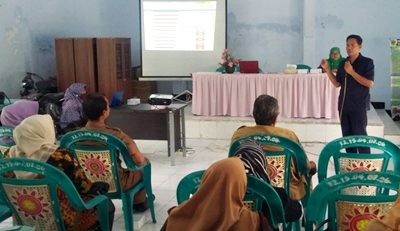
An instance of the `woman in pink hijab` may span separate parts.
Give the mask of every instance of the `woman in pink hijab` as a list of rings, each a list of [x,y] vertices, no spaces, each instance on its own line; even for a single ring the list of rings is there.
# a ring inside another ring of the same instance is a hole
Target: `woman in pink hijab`
[[[12,104],[7,106],[2,109],[0,118],[2,126],[11,127],[13,128],[20,124],[22,120],[33,115],[34,115],[38,114],[39,108],[39,103],[36,101],[23,100],[19,100]]]

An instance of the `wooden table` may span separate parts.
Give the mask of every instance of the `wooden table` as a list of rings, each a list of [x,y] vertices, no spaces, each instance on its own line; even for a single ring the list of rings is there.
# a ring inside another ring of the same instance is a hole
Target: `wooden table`
[[[175,151],[181,149],[183,153],[183,156],[186,156],[185,123],[184,110],[187,104],[179,103],[174,103],[165,108],[157,108],[148,104],[141,104],[132,106],[126,105],[111,109],[110,115],[107,122],[110,126],[119,128],[127,134],[133,139],[154,140],[168,140],[168,155],[171,159],[171,166],[175,165]]]
[[[211,116],[251,116],[255,99],[262,94],[267,94],[275,97],[278,101],[281,116],[285,118],[324,118],[333,119],[338,118],[338,102],[339,88],[334,87],[325,73],[321,74],[279,74],[275,73],[243,74],[239,73],[227,74],[202,72],[192,74],[193,84],[193,90],[192,111],[194,115]]]

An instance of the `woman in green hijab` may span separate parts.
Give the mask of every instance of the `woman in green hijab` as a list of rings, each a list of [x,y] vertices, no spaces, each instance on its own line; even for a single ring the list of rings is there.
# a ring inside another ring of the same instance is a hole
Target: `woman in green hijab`
[[[335,72],[336,72],[339,66],[340,62],[341,62],[346,59],[342,57],[340,51],[341,50],[337,47],[332,47],[330,51],[329,58],[327,60],[329,64],[332,71]]]

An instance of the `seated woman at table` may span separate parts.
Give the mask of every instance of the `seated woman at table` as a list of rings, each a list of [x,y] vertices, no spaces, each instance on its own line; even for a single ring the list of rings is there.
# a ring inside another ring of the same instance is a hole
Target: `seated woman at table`
[[[60,127],[66,132],[82,127],[86,121],[83,116],[82,109],[82,104],[83,98],[86,93],[86,84],[82,83],[72,83],[67,89],[64,95],[64,100],[62,106],[62,113],[60,119]]]
[[[329,54],[329,58],[325,60],[328,62],[328,63],[332,71],[335,73],[337,72],[339,65],[343,60],[345,60],[346,59],[341,56],[340,49],[337,47],[332,47]]]
[[[10,127],[14,128],[15,127],[21,123],[21,121],[30,116],[38,114],[39,110],[39,105],[38,101],[23,100],[19,100],[14,103],[5,107],[2,109],[0,118],[2,127],[3,126]]]
[[[245,169],[242,161],[238,158],[228,158],[216,162],[209,167],[205,172],[202,178],[197,192],[188,200],[179,205],[168,210],[169,215],[160,231],[190,230],[203,231],[210,230],[221,230],[233,231],[237,230],[256,231],[268,231],[273,229],[269,224],[266,212],[253,212],[244,205],[243,200],[247,187],[247,179]]]

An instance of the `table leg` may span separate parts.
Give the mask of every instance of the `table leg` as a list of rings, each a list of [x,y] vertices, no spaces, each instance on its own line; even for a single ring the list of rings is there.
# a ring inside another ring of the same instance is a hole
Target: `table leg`
[[[184,158],[185,157],[187,156],[186,149],[186,145],[185,128],[185,112],[183,107],[180,111],[181,125],[181,139],[182,147],[181,147]]]
[[[174,166],[175,164],[175,136],[174,117],[174,111],[170,110],[172,111],[169,111],[168,127],[169,131],[168,142],[168,152],[171,159],[171,166]]]

